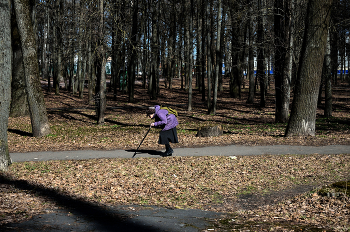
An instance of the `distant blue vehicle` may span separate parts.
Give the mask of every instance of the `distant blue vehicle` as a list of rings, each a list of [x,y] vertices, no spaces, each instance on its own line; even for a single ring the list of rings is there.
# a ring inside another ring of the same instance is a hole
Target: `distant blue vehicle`
[[[339,76],[342,72],[344,74],[348,74],[349,72],[349,70],[344,70],[346,71],[342,70],[338,70],[337,73]]]

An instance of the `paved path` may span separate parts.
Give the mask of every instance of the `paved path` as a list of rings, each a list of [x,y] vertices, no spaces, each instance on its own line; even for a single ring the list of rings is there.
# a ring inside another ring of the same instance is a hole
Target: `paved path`
[[[220,217],[223,214],[207,211],[193,210],[170,209],[151,206],[147,207],[139,206],[127,206],[105,207],[93,205],[89,203],[67,198],[44,188],[43,193],[53,196],[61,208],[47,213],[43,215],[33,217],[28,221],[0,226],[0,231],[91,231],[119,231],[123,232],[144,231],[194,232],[201,231],[216,231],[210,224],[208,220]],[[206,156],[219,155],[228,156],[251,155],[276,154],[341,154],[350,153],[350,145],[336,145],[320,147],[304,146],[286,146],[282,145],[270,146],[246,146],[230,145],[232,146],[195,148],[180,148],[174,149],[174,156]],[[10,153],[13,162],[56,160],[79,159],[106,158],[131,158],[135,152],[135,150],[124,151],[126,150],[101,151],[83,150],[79,151],[40,152],[20,153]],[[161,152],[152,150],[139,150],[135,157],[161,157]]]
[[[321,154],[341,154],[350,153],[350,145],[345,145],[317,146],[295,146],[285,145],[263,146],[249,146],[231,145],[229,146],[223,146],[195,148],[178,148],[174,149],[174,156],[211,156],[215,155],[230,156],[245,155],[284,154],[312,154],[316,153]],[[109,151],[89,150],[79,150],[77,151],[58,151],[54,152],[52,151],[40,152],[18,153],[10,153],[11,157],[14,162],[33,161],[60,160],[79,159],[106,158],[131,158],[134,154],[136,150],[113,150]],[[136,157],[161,157],[161,151],[149,150],[142,150],[142,146],[135,156]]]

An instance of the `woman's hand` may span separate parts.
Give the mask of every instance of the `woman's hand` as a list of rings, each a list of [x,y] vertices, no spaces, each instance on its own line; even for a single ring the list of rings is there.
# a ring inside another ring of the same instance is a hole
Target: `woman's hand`
[[[152,124],[149,126],[154,127],[154,123],[150,123]]]

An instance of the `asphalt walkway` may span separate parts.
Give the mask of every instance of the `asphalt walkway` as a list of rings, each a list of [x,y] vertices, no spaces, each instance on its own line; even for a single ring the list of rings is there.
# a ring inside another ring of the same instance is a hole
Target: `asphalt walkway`
[[[280,154],[343,154],[350,153],[350,145],[311,146],[300,146],[284,145],[262,146],[251,146],[232,145],[228,146],[218,146],[195,148],[174,148],[174,156],[211,156],[215,155],[226,156],[256,155],[273,154],[279,155]],[[81,159],[108,158],[131,158],[135,154],[135,150],[112,150],[108,151],[92,150],[80,150],[76,151],[51,151],[39,152],[17,153],[10,153],[13,162],[34,161],[60,160]],[[161,157],[161,151],[149,150],[145,150],[141,148],[136,153],[135,158],[140,157]]]
[[[52,195],[55,199],[62,207],[56,210],[47,212],[47,214],[36,216],[27,221],[0,226],[0,231],[113,231],[161,231],[178,232],[216,231],[210,223],[209,221],[219,217],[223,214],[208,211],[194,210],[170,209],[151,206],[146,207],[142,206],[127,206],[105,207],[97,206],[89,203],[67,198],[47,189],[38,190],[46,194]],[[202,148],[178,148],[174,149],[174,156],[211,156],[215,155],[228,156],[257,155],[271,154],[275,155],[284,154],[350,154],[350,145],[335,145],[318,147],[308,146],[292,146],[286,145],[264,146],[246,146],[232,145],[230,146],[204,147]],[[116,150],[108,151],[86,150],[72,151],[14,153],[10,154],[13,162],[33,161],[64,160],[76,159],[78,160],[98,158],[131,158],[135,154],[135,150]],[[134,157],[157,157],[161,158],[161,151],[147,150],[140,149]]]

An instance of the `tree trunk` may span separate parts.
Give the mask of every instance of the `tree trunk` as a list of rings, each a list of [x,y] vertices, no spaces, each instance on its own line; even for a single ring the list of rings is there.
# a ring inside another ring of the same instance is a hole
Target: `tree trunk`
[[[159,51],[158,44],[158,13],[156,4],[155,2],[153,7],[152,22],[152,27],[151,48],[152,63],[151,68],[151,77],[150,81],[151,87],[151,98],[152,100],[156,100],[158,95],[157,87],[157,83],[159,78],[159,73],[158,68],[159,70],[158,55]]]
[[[12,15],[12,43],[13,63],[13,67],[17,67],[12,70],[11,94],[10,117],[17,117],[30,115],[29,114],[28,102],[25,83],[25,78],[22,53],[21,46],[20,38],[18,32],[17,23],[14,15]]]
[[[203,3],[206,1],[202,0],[201,0],[201,4],[202,20],[202,55],[201,64],[202,68],[201,79],[202,88],[201,86],[202,96],[202,101],[205,102],[206,91],[205,90],[205,85],[206,67],[207,48],[206,43],[207,43],[206,38],[207,25],[206,24],[206,5]]]
[[[214,115],[216,114],[217,102],[218,87],[219,79],[219,75],[222,75],[221,67],[219,66],[222,66],[221,46],[220,41],[221,43],[221,32],[222,12],[222,1],[220,0],[218,1],[217,18],[217,31],[216,50],[216,68],[215,75],[213,101],[212,112]]]
[[[189,14],[189,9],[187,9],[187,6],[186,1],[183,1],[185,16],[186,14],[185,18],[186,18],[184,26],[184,39],[185,37],[184,46],[184,52],[185,70],[184,69],[185,77],[185,90],[188,91],[189,86],[188,79],[189,81],[190,67],[189,61],[190,57],[190,31],[189,27],[190,21],[188,18],[190,13]]]
[[[226,7],[224,7],[222,8],[221,19],[221,29],[220,34],[221,32],[220,39],[220,57],[221,55],[220,64],[220,71],[218,81],[218,90],[221,94],[222,93],[224,89],[223,82],[223,67],[224,69],[224,75],[226,72],[226,54],[225,45],[226,41],[225,37],[226,19]]]
[[[148,70],[149,64],[148,53],[148,49],[146,49],[148,46],[149,41],[145,38],[147,37],[148,39],[148,26],[149,28],[147,21],[148,23],[147,17],[144,17],[143,19],[144,23],[143,28],[144,31],[143,46],[145,49],[142,50],[142,61],[143,59],[142,66],[142,88],[145,89],[146,89],[147,77],[148,79],[147,73],[146,73],[149,69]],[[145,9],[144,12],[146,11]]]
[[[249,10],[250,17],[249,22],[250,26],[249,27],[249,49],[248,68],[249,88],[249,95],[247,101],[247,103],[254,103],[255,87],[254,68],[254,60],[253,41],[254,34],[253,27],[254,29],[253,22],[253,4],[251,4]]]
[[[120,74],[120,70],[118,64],[119,60],[118,59],[118,53],[120,41],[119,29],[118,27],[119,19],[118,4],[118,0],[113,0],[112,3],[113,20],[112,27],[112,41],[111,68],[111,79],[113,82],[113,100],[116,101],[117,99],[117,89],[119,85],[118,81],[118,77]]]
[[[189,26],[189,34],[188,58],[188,64],[189,68],[188,75],[188,111],[192,111],[192,77],[193,59],[193,51],[192,53],[193,47],[193,10],[194,12],[193,4],[193,0],[190,1],[190,6],[188,20]]]
[[[330,36],[331,42],[331,57],[332,77],[332,81],[336,86],[337,84],[337,70],[339,65],[338,62],[338,35],[336,31],[334,29],[331,33],[331,38]]]
[[[235,13],[240,10],[238,3],[234,2],[231,6],[231,12],[230,10],[231,17],[232,35],[231,42],[232,46],[231,51],[231,57],[232,65],[231,63],[230,86],[230,96],[234,98],[241,98],[241,86],[242,78],[241,61],[241,57],[244,57],[245,39],[246,30],[247,26],[245,24],[243,29],[239,26],[242,22],[242,17],[238,17]]]
[[[176,66],[175,61],[176,63],[175,54],[175,50],[177,33],[176,22],[175,6],[176,5],[172,4],[172,11],[171,9],[172,19],[170,25],[170,33],[169,40],[170,38],[169,53],[169,63],[170,67],[169,69],[170,73],[169,80],[169,89],[172,89],[173,87],[173,79],[175,75]]]
[[[89,34],[88,49],[88,72],[87,70],[88,76],[88,101],[89,105],[92,105],[93,101],[93,94],[95,86],[95,82],[94,67],[94,62],[92,53],[91,34],[91,30],[89,30]]]
[[[12,64],[11,34],[11,6],[10,1],[6,0],[0,0],[1,5],[0,10],[0,48],[1,52],[0,61],[0,93],[1,91],[0,98],[0,159],[0,171],[6,171],[11,163],[8,146],[8,139],[7,134],[9,113],[11,97],[11,86]]]
[[[207,16],[206,24],[207,30],[207,37],[206,41],[207,45],[207,94],[207,103],[208,113],[212,112],[211,111],[211,101],[212,81],[212,61],[211,56],[212,58],[211,51],[211,39],[213,39],[211,35],[211,32],[212,28],[210,24],[211,19],[212,21],[211,11],[210,13],[211,5],[210,3],[207,3],[207,8],[206,12]]]
[[[48,74],[49,68],[49,61],[48,57],[49,45],[48,41],[50,25],[50,16],[48,8],[46,8],[46,20],[44,23],[43,37],[42,52],[42,73],[43,79],[48,81],[48,91],[50,91],[50,78]]]
[[[265,96],[266,91],[265,80],[264,81],[265,76],[264,74],[266,70],[265,69],[264,60],[265,56],[263,43],[264,43],[263,19],[262,10],[262,8],[266,7],[262,4],[262,0],[258,0],[258,20],[257,41],[258,46],[257,51],[257,78],[260,83],[260,105],[261,107],[265,107],[266,103],[266,94]]]
[[[84,5],[81,1],[80,4],[80,17],[79,22],[80,20],[79,29],[79,37],[78,54],[78,58],[77,79],[77,89],[79,94],[79,98],[82,99],[83,97],[85,78],[85,72],[86,56],[85,52],[83,50],[83,44],[84,44],[87,33],[86,32],[86,27],[84,26],[85,18],[85,12]]]
[[[63,78],[63,64],[62,60],[63,52],[62,31],[61,25],[62,26],[61,22],[62,18],[61,17],[63,9],[63,4],[62,0],[58,0],[56,1],[55,10],[56,17],[55,34],[56,43],[55,45],[56,51],[55,51],[57,59],[56,71],[56,75],[54,76],[55,80],[54,82],[55,94],[57,95],[61,94],[59,92],[60,82]]]
[[[197,52],[196,57],[195,69],[196,73],[196,88],[198,89],[199,93],[202,93],[202,74],[201,76],[202,70],[202,66],[201,68],[202,62],[202,57],[203,59],[202,53],[203,55],[202,46],[202,42],[203,42],[201,38],[202,32],[202,19],[201,12],[202,14],[201,0],[196,0],[196,3],[198,7],[197,10],[196,14],[197,22],[197,31],[196,40],[198,41],[196,47]]]
[[[46,108],[43,95],[40,81],[39,72],[38,60],[37,56],[35,36],[31,22],[30,13],[30,7],[28,1],[22,0],[14,0],[14,6],[16,14],[16,18],[18,23],[18,27],[20,36],[23,55],[23,60],[25,72],[26,86],[28,97],[29,107],[31,118],[32,130],[33,136],[38,137],[44,136],[50,134],[50,128],[47,115]]]
[[[289,55],[288,51],[289,41],[289,28],[290,30],[289,23],[290,21],[288,15],[287,16],[289,9],[288,4],[291,4],[285,0],[275,0],[274,19],[275,25],[274,29],[275,33],[275,44],[276,48],[275,53],[275,83],[276,103],[275,122],[287,122],[289,113],[290,89],[290,81],[287,76],[289,64],[288,61]]]
[[[69,69],[69,75],[68,86],[65,88],[69,91],[72,91],[73,93],[74,85],[74,81],[75,57],[75,41],[72,39],[75,35],[72,33],[69,33],[68,38],[69,38],[69,42],[70,50],[69,48],[70,53],[69,58],[70,62]],[[74,20],[75,14],[75,9],[76,7],[75,0],[72,0],[72,4],[71,7],[73,8],[72,11],[71,19],[73,23],[72,22],[69,28],[73,33],[75,30],[76,22],[76,20]]]
[[[295,91],[290,119],[286,131],[286,136],[290,136],[297,135],[302,136],[315,135],[315,127],[317,102],[322,71],[322,67],[325,51],[329,26],[331,8],[332,0],[309,0],[307,10],[304,38],[301,53]]]
[[[129,71],[128,75],[129,79],[128,84],[128,101],[131,103],[135,102],[134,101],[134,97],[135,77],[135,67],[137,63],[137,38],[138,18],[138,0],[134,2],[133,8],[134,6],[133,13],[133,22],[131,40],[130,47],[131,57],[128,70]]]
[[[97,83],[97,94],[96,98],[97,102],[97,124],[99,125],[104,123],[104,115],[106,108],[106,73],[105,69],[106,63],[106,57],[104,45],[104,12],[104,0],[100,0],[99,3],[99,14],[100,18],[99,27],[99,48],[98,46],[99,52],[99,56],[98,58],[99,62],[98,67],[99,65],[99,71]]]
[[[332,69],[331,54],[330,35],[330,31],[328,34],[327,40],[327,44],[324,61],[324,67],[325,73],[324,71],[325,89],[325,103],[324,116],[327,117],[327,118],[332,116],[332,73],[331,75]]]

